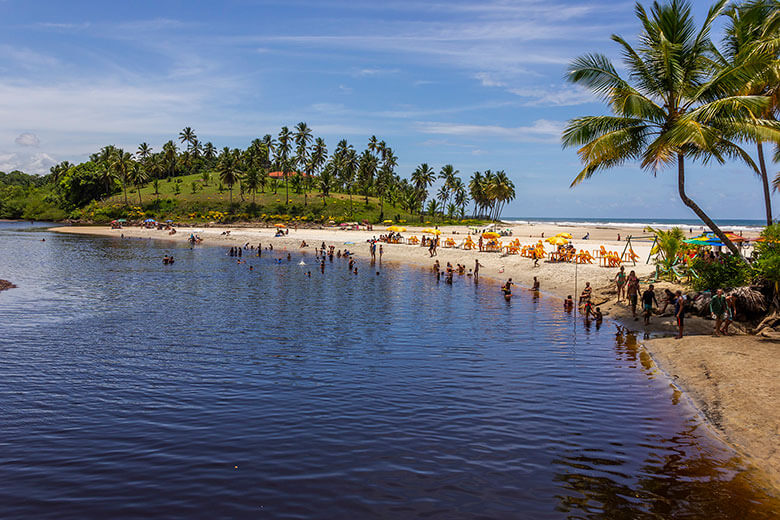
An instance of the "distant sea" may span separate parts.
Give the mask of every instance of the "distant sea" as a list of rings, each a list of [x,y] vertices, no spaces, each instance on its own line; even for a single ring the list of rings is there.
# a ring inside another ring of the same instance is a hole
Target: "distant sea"
[[[504,217],[502,221],[511,224],[552,224],[572,226],[629,227],[643,228],[647,226],[664,229],[677,226],[685,228],[703,229],[704,225],[699,219],[664,219],[612,218],[555,218],[533,217]],[[765,225],[765,221],[754,219],[718,219],[715,223],[725,231],[760,231]]]

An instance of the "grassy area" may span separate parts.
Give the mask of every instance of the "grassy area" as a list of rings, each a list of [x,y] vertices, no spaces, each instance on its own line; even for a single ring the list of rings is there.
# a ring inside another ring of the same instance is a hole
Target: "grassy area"
[[[282,182],[275,193],[266,186],[265,193],[258,192],[255,197],[245,191],[242,201],[238,186],[234,186],[231,205],[229,192],[225,188],[221,193],[214,174],[208,184],[202,182],[201,175],[195,174],[158,182],[159,204],[151,182],[140,189],[141,204],[136,188],[128,189],[128,207],[124,202],[124,192],[117,194],[101,202],[94,202],[73,216],[95,222],[107,222],[116,218],[140,219],[144,218],[169,219],[179,222],[285,221],[316,222],[331,221],[340,222],[365,220],[372,223],[378,223],[387,219],[396,222],[419,223],[476,223],[476,221],[448,221],[439,216],[432,220],[428,215],[420,218],[386,202],[382,216],[379,199],[369,197],[367,205],[363,196],[353,195],[351,202],[348,194],[332,193],[323,201],[320,192],[309,192],[306,202],[303,194],[290,191],[290,204],[285,204],[284,186]]]

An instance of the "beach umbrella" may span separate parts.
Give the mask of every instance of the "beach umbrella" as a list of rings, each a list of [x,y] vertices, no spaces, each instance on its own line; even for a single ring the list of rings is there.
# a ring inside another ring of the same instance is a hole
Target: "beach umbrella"
[[[573,238],[573,237],[570,233],[566,232],[562,232],[555,235],[555,236],[564,238],[569,240]]]
[[[393,224],[393,221],[391,220],[384,220],[383,223],[386,224]]]
[[[150,218],[149,218],[144,221],[144,222],[149,223],[157,222],[154,219]]]
[[[387,230],[393,232],[405,232],[406,230],[406,228],[401,226],[397,226],[393,225],[388,227]]]
[[[554,236],[546,239],[546,242],[556,246],[560,245],[564,245],[568,244],[568,240],[566,238],[559,236]]]
[[[122,223],[127,222],[127,220],[123,218],[119,218],[121,219],[117,219],[117,222]]]
[[[727,238],[733,242],[743,242],[749,240],[741,236],[731,232],[726,232],[725,234]]]
[[[287,226],[286,224],[278,223],[274,225],[276,226],[274,227],[281,228],[286,228]]]
[[[488,239],[496,239],[500,238],[501,234],[494,232],[486,232],[482,234],[482,237]]]
[[[706,235],[702,235],[702,236],[690,238],[682,241],[692,245],[705,246],[721,246],[724,244],[717,239]]]
[[[421,230],[423,231],[421,232],[426,233],[437,235],[441,235],[441,231],[437,229],[431,228],[425,228]]]

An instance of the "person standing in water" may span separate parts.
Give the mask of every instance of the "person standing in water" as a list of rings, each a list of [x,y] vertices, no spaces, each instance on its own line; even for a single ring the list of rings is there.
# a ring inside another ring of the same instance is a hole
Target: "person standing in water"
[[[483,264],[480,264],[478,259],[475,259],[475,265],[473,273],[474,273],[474,277],[475,281],[478,279],[479,275],[479,270],[482,265]]]
[[[512,281],[512,278],[509,278],[505,284],[503,285],[501,289],[506,300],[510,300],[510,299],[512,295],[512,286],[514,285]]]
[[[537,278],[536,276],[534,277],[533,278],[533,283],[532,290],[536,292],[538,292],[540,289],[540,283]]]

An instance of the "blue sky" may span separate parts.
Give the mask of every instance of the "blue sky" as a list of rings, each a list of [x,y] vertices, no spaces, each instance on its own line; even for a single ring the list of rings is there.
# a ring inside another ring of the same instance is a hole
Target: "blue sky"
[[[693,218],[692,214],[678,201],[674,173],[670,169],[653,176],[632,165],[604,173],[574,189],[567,187],[580,168],[575,151],[560,149],[560,130],[569,118],[605,112],[604,104],[562,80],[568,61],[581,54],[598,50],[616,58],[618,49],[608,39],[613,32],[632,39],[638,31],[631,2],[582,2],[557,0],[417,2],[297,1],[143,2],[40,2],[0,0],[0,171],[47,172],[50,165],[61,160],[79,161],[107,143],[134,151],[142,140],[157,148],[186,126],[192,126],[202,141],[211,141],[217,146],[245,147],[251,139],[305,121],[332,147],[343,137],[361,149],[373,133],[388,143],[399,158],[398,172],[405,177],[422,161],[438,168],[451,162],[466,179],[476,170],[505,170],[516,183],[517,198],[504,215],[527,216]],[[762,218],[761,183],[744,165],[690,166],[688,193],[716,218]],[[710,3],[693,2],[700,18]]]

